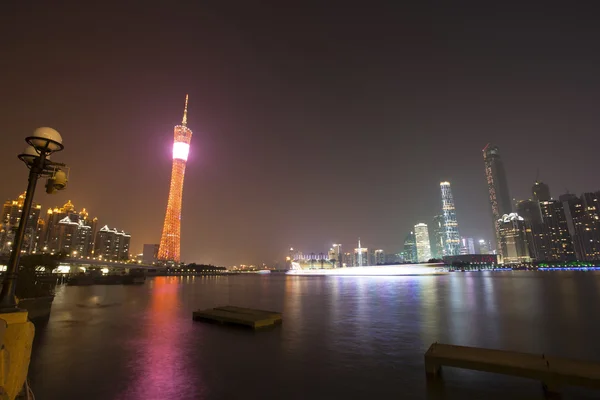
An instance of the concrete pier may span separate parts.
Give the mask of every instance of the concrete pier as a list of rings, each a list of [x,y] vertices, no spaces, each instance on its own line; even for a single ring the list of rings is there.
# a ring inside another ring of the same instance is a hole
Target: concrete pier
[[[508,375],[538,380],[542,382],[544,391],[547,397],[559,397],[561,386],[577,386],[600,389],[600,363],[567,359],[543,355],[499,350],[434,343],[430,347],[424,355],[426,372],[428,379],[439,377],[442,366],[453,367]]]
[[[281,324],[282,320],[281,313],[270,311],[261,310],[230,306],[224,306],[206,310],[199,310],[193,313],[193,320],[200,321],[216,322],[224,324],[229,324],[249,327],[255,329]]]

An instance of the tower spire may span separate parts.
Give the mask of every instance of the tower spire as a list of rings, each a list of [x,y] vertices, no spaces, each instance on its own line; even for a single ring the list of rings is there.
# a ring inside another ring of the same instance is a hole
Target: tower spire
[[[183,117],[182,121],[182,125],[185,126],[187,126],[187,117],[188,99],[188,94],[186,94],[185,104]]]

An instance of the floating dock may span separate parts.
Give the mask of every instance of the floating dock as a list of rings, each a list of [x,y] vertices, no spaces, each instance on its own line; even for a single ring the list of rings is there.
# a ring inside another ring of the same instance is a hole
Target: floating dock
[[[427,378],[435,378],[440,376],[441,367],[444,366],[496,373],[538,380],[542,382],[544,391],[548,397],[558,397],[562,386],[578,386],[596,389],[600,389],[600,363],[568,359],[536,354],[479,348],[433,343],[424,355]]]
[[[270,311],[261,310],[231,306],[224,306],[205,310],[198,310],[193,313],[193,320],[197,321],[214,322],[225,324],[229,324],[249,327],[254,329],[268,327],[282,323],[282,317],[281,313]]]

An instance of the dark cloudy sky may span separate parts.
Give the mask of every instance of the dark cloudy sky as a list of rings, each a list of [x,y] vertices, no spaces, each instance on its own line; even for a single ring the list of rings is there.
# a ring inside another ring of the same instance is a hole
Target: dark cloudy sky
[[[360,235],[364,245],[399,251],[405,235],[416,222],[427,221],[440,210],[439,180],[452,182],[461,236],[491,237],[491,222],[481,151],[489,140],[501,146],[512,197],[527,198],[538,169],[556,197],[567,189],[576,193],[600,189],[598,150],[600,143],[600,35],[594,2],[539,2],[389,1],[207,1],[82,2],[4,1],[0,7],[0,167],[3,172],[0,200],[13,198],[26,187],[27,170],[15,157],[24,146],[23,138],[38,126],[52,126],[64,135],[65,150],[54,158],[72,166],[69,190],[50,196],[39,185],[36,200],[47,206],[61,205],[70,198],[77,208],[85,207],[103,223],[132,233],[133,251],[141,251],[142,244],[159,242],[169,186],[173,125],[180,122],[185,94],[190,93],[189,126],[194,132],[186,173],[182,217],[182,256],[186,260],[227,265],[275,260],[291,246],[318,253],[337,241],[349,249]]]

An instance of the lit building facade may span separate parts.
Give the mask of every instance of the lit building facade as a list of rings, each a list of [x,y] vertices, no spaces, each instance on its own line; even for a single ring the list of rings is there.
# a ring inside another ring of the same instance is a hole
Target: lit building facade
[[[183,187],[185,170],[192,136],[192,132],[187,126],[187,112],[188,96],[186,95],[184,111],[182,123],[174,127],[173,164],[169,194],[166,212],[159,248],[158,258],[162,261],[180,263],[180,231],[182,200]]]
[[[10,254],[15,236],[20,220],[26,193],[24,192],[14,200],[8,200],[3,204],[0,231],[0,254]],[[39,237],[43,228],[43,221],[40,220],[41,206],[35,203],[33,203],[26,225],[22,249],[23,253],[30,254],[38,251]]]
[[[358,247],[354,249],[354,266],[366,266],[370,265],[369,255],[368,248],[363,248],[361,245],[360,238],[358,242]]]
[[[62,206],[47,210],[40,239],[40,243],[39,247],[41,252],[50,253],[56,253],[63,252],[71,256],[75,250],[76,255],[85,257],[93,255],[94,243],[95,235],[98,228],[98,222],[97,218],[90,218],[88,213],[84,207],[79,213],[70,200]]]
[[[565,195],[561,196],[562,203],[565,207],[566,215],[568,215],[568,222],[572,227],[572,236],[576,255],[579,260],[586,261],[593,261],[600,260],[600,191],[584,193],[579,197],[572,195]]]
[[[444,215],[436,215],[433,219],[432,223],[430,226],[430,235],[431,249],[432,257],[438,259],[442,259],[444,253],[445,241]]]
[[[72,257],[89,257],[92,253],[93,240],[92,231],[92,227],[85,224],[83,220],[74,218],[70,218],[70,216],[67,216],[58,222],[56,229],[57,235],[56,250],[51,249],[51,252],[62,252]]]
[[[477,254],[481,254],[485,255],[486,254],[490,254],[490,247],[491,247],[487,241],[483,239],[479,239],[478,242],[478,247]]]
[[[130,234],[115,229],[111,229],[106,225],[97,232],[94,247],[94,255],[105,260],[128,260],[129,256]]]
[[[442,201],[442,209],[444,220],[444,226],[445,238],[444,242],[445,246],[444,251],[444,255],[459,255],[461,246],[457,220],[455,206],[451,189],[449,182],[441,182],[440,184]]]
[[[418,261],[417,252],[415,234],[411,231],[406,237],[404,242],[403,249],[403,258],[402,262],[410,263]]]
[[[431,256],[431,252],[429,234],[428,228],[427,224],[423,223],[419,223],[414,226],[415,241],[416,243],[417,257],[417,261],[421,263],[429,261],[432,257]]]
[[[387,264],[386,263],[386,255],[383,249],[378,249],[374,251],[374,264],[379,265]]]
[[[494,226],[494,234],[496,238],[496,244],[499,254],[501,251],[498,221],[502,219],[504,215],[508,215],[512,213],[512,205],[505,171],[498,147],[492,144],[487,144],[483,150],[483,155],[485,167],[485,171]]]
[[[462,255],[467,254],[477,254],[475,250],[475,246],[474,239],[469,237],[468,238],[464,237],[462,238],[461,239],[461,253]]]
[[[526,236],[524,219],[514,212],[510,214],[506,214],[497,222],[499,238],[500,251],[502,255],[503,264],[512,264],[530,262],[531,258],[529,252],[529,248]]]
[[[571,236],[568,230],[567,219],[561,202],[557,200],[540,201],[540,207],[543,220],[542,225],[533,232],[537,259],[540,261],[574,261],[576,258]]]

